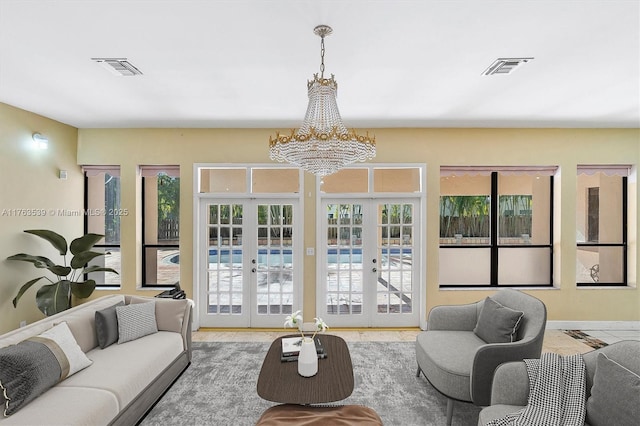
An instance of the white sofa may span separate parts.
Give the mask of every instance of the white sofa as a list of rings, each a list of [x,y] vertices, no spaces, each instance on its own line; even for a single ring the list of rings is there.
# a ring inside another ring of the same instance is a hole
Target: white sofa
[[[192,303],[189,299],[181,300],[151,298],[123,295],[110,295],[93,300],[0,336],[0,348],[15,344],[37,335],[62,322],[66,322],[80,348],[92,362],[90,366],[65,379],[8,417],[3,417],[0,411],[0,425],[133,425],[138,422],[189,365],[191,360],[191,325]],[[127,304],[154,301],[158,332],[121,344],[115,343],[102,350],[99,345],[95,325],[95,312],[112,306],[121,301]]]

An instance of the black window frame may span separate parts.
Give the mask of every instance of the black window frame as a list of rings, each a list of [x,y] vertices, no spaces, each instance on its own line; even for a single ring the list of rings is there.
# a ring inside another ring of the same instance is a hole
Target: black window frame
[[[550,174],[549,213],[549,244],[528,244],[526,245],[498,244],[499,232],[498,228],[499,218],[499,197],[498,180],[499,170],[491,171],[490,212],[490,245],[472,244],[464,245],[465,249],[471,249],[478,248],[485,249],[490,248],[490,283],[485,285],[477,284],[439,284],[439,288],[443,289],[450,288],[473,288],[477,289],[488,288],[514,288],[527,287],[546,288],[553,287],[554,283],[554,254],[553,250],[554,232],[554,176]],[[499,252],[500,248],[517,249],[544,248],[549,248],[549,279],[548,283],[540,284],[501,284],[498,282],[499,268]],[[459,249],[460,246],[445,244],[440,244],[439,249]]]
[[[170,289],[179,284],[179,279],[177,283],[171,284],[147,283],[147,249],[150,248],[175,249],[180,250],[179,244],[146,244],[145,239],[146,223],[145,225],[146,211],[146,203],[145,192],[146,178],[142,175],[141,190],[141,213],[142,217],[141,224],[142,239],[141,250],[142,272],[142,280],[141,287],[148,289]]]
[[[83,194],[84,199],[83,202],[84,209],[83,228],[85,236],[89,231],[89,222],[88,224],[90,208],[88,203],[89,195],[89,186],[88,182],[89,178],[87,171],[84,171],[83,181],[84,185]],[[120,289],[122,286],[122,270],[120,270],[118,275],[120,278],[120,284],[96,283],[96,288],[101,289]],[[121,244],[95,244],[93,248],[103,249],[106,255],[109,249],[117,249],[121,254]],[[84,274],[84,280],[88,279],[88,274]],[[120,185],[120,195],[122,189]]]
[[[595,282],[578,282],[576,279],[576,287],[617,287],[622,286],[627,287],[629,286],[628,279],[628,176],[621,176],[622,194],[622,242],[618,243],[614,243],[576,242],[576,251],[581,247],[622,247],[622,269],[623,282],[603,282],[599,281]]]

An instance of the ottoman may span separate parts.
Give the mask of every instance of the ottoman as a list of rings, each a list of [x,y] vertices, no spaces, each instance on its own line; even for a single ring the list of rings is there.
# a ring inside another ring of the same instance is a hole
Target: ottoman
[[[382,426],[383,424],[378,414],[372,409],[368,407],[357,405],[329,406],[309,406],[289,404],[284,404],[269,408],[261,416],[256,425],[259,426],[276,426],[285,425],[308,426],[322,426],[326,425],[339,426],[350,426],[354,425],[363,426]]]

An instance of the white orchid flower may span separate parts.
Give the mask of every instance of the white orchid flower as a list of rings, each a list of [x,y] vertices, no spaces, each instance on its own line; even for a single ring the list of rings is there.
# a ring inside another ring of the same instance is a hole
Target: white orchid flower
[[[316,329],[317,331],[321,331],[323,332],[327,330],[329,328],[322,318],[314,318]]]
[[[289,315],[285,318],[284,327],[299,328],[299,326],[303,321],[302,312],[299,310],[290,315]]]
[[[319,318],[314,318],[315,326],[315,330],[313,335],[312,338],[316,338],[315,337],[318,332],[323,332],[327,330],[329,328],[323,319],[318,317]]]

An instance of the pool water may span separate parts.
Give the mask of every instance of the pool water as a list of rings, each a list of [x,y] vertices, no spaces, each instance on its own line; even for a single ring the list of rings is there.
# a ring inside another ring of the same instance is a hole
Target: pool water
[[[344,249],[330,248],[327,252],[327,263],[332,264],[343,263],[362,263],[362,249]],[[218,263],[225,264],[238,264],[242,263],[242,249],[209,249],[209,263],[214,264]],[[281,258],[283,264],[292,264],[292,249],[259,249],[257,260],[258,264],[266,264],[270,259],[272,266],[277,258]],[[395,255],[411,255],[411,249],[407,248],[390,248],[392,249],[382,248],[382,254],[385,258],[388,254]],[[173,263],[179,263],[179,255],[175,255],[169,260]]]

